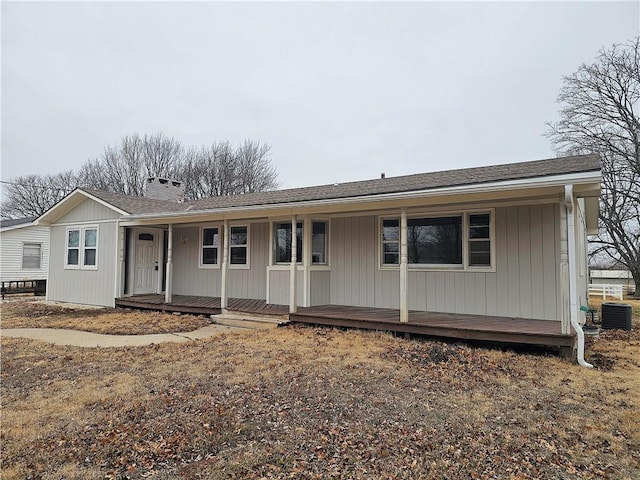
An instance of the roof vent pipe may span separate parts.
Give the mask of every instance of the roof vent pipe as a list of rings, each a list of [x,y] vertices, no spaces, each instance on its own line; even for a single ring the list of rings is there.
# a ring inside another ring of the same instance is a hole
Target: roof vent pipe
[[[380,177],[381,179],[385,179],[385,175],[386,176],[384,172],[382,172]]]

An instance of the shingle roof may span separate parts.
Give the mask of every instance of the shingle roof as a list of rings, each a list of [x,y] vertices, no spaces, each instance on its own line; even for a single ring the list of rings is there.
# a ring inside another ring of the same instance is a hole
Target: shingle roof
[[[20,225],[32,223],[37,217],[25,217],[25,218],[0,220],[0,228],[6,228]]]
[[[249,206],[344,198],[434,189],[439,188],[532,178],[601,170],[600,160],[596,154],[499,165],[461,169],[344,183],[240,195],[213,197],[192,202],[186,207],[190,210],[201,210],[230,207]]]
[[[104,191],[85,188],[81,188],[81,190],[104,201],[117,208],[131,214],[158,213],[178,212],[186,209],[186,204],[163,200],[159,200],[146,197],[133,196]]]
[[[130,214],[155,214],[218,209],[218,208],[243,207],[345,198],[426,190],[459,186],[587,172],[600,171],[600,158],[596,155],[583,155],[517,163],[460,169],[343,183],[238,195],[221,196],[181,203],[130,196],[97,190],[83,189],[82,190]]]

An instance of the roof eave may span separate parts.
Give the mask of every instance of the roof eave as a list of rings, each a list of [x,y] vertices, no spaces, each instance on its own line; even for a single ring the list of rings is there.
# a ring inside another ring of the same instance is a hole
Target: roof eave
[[[590,197],[599,195],[600,190],[601,174],[600,170],[504,181],[473,184],[390,193],[328,199],[241,206],[174,212],[147,214],[135,214],[128,216],[127,220],[133,224],[137,221],[159,220],[169,224],[174,219],[187,216],[193,218],[209,216],[213,214],[224,215],[242,211],[247,213],[248,218],[267,210],[288,210],[322,206],[355,204],[417,198],[421,197],[425,198],[439,196],[465,195],[498,192],[503,192],[507,190],[523,190],[553,187],[562,187],[568,184],[576,186],[590,187],[582,189],[584,195]],[[580,193],[579,187],[576,193]]]

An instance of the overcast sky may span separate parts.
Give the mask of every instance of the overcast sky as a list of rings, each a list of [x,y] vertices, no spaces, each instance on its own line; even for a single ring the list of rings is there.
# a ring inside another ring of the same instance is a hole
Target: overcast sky
[[[563,77],[574,72],[580,64],[592,62],[601,47],[630,40],[640,29],[640,2],[401,3],[115,3],[2,3],[2,180],[33,173],[53,173],[76,168],[128,134],[161,132],[187,145],[201,145],[223,140],[236,144],[247,138],[271,144],[273,161],[283,188],[374,178],[463,167],[540,159],[555,156],[544,134],[546,121],[557,119],[556,99]]]

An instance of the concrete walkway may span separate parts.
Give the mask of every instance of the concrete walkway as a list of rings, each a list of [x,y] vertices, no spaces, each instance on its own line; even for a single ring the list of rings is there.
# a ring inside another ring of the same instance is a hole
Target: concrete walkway
[[[209,338],[222,333],[234,331],[246,331],[248,329],[212,324],[190,332],[138,335],[108,335],[76,330],[43,328],[17,328],[0,330],[0,337],[26,338],[43,341],[59,345],[86,347],[113,347],[142,346],[167,342],[187,342],[195,340]]]

